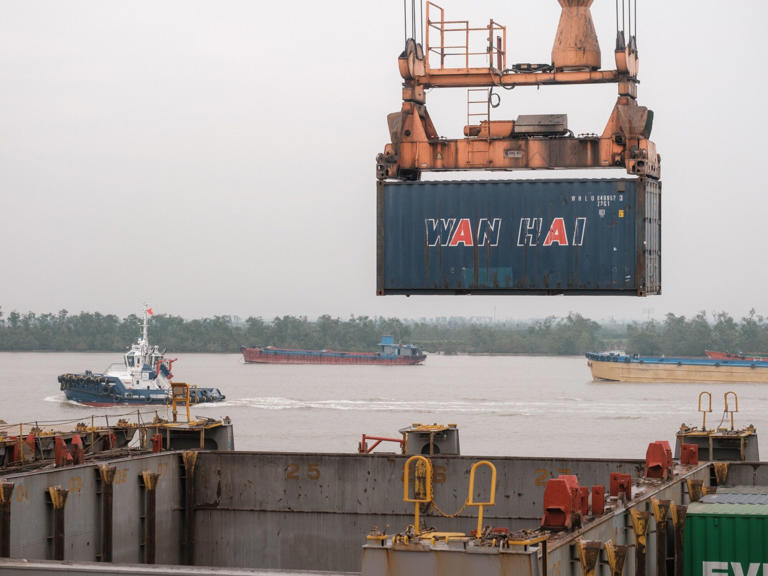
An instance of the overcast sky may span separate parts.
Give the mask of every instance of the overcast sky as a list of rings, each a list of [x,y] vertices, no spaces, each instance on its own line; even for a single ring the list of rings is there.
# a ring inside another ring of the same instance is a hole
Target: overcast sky
[[[183,0],[79,1],[2,0],[0,27],[0,302],[3,311],[97,311],[125,316],[149,302],[156,311],[192,318],[223,314],[271,316],[286,315],[480,316],[512,319],[578,312],[596,319],[724,311],[740,317],[753,307],[768,316],[766,253],[765,119],[766,3],[762,1],[640,0],[638,10],[640,69],[639,103],[655,110],[653,138],[663,159],[663,296],[647,297],[375,297],[375,157],[389,140],[385,115],[400,108],[400,79],[395,61],[404,43],[401,0],[259,2]],[[560,9],[555,0],[441,1],[449,17],[484,26],[491,17],[509,27],[508,62],[549,62]],[[573,132],[602,132],[616,97],[616,85],[518,89],[504,94],[494,119],[511,119],[523,113],[567,113]],[[465,122],[465,90],[430,91],[427,104],[440,135],[457,138]],[[613,68],[614,2],[597,0],[592,8],[605,68]],[[589,177],[622,176],[593,170]]]

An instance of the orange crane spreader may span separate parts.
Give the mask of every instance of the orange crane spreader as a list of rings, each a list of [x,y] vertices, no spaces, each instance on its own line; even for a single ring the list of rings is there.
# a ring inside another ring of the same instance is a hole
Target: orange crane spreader
[[[638,56],[635,30],[632,26],[633,1],[621,2],[621,27],[617,0],[617,39],[615,53],[616,70],[601,70],[601,54],[590,11],[591,0],[558,0],[562,8],[550,64],[517,64],[507,67],[506,27],[492,20],[483,28],[470,28],[468,21],[446,21],[444,10],[432,2],[426,1],[425,49],[414,37],[409,38],[397,62],[403,82],[401,111],[387,115],[391,141],[377,157],[377,180],[419,180],[423,171],[609,168],[624,167],[629,174],[660,179],[660,158],[650,137],[653,118],[652,110],[637,104]],[[618,85],[618,98],[602,134],[574,136],[568,129],[566,114],[521,115],[515,120],[490,120],[490,113],[496,87],[613,83]],[[426,107],[425,89],[459,87],[487,91],[485,120],[465,126],[463,139],[447,139],[440,137],[431,120]],[[472,52],[469,36],[483,34],[487,42],[483,50]],[[624,15],[629,12],[629,41],[625,40]]]

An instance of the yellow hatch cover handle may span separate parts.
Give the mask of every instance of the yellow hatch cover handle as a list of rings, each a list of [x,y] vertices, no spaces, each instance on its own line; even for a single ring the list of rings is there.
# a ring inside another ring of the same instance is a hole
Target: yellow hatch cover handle
[[[698,400],[698,411],[703,414],[702,430],[706,433],[706,415],[708,412],[712,413],[712,400],[710,392],[706,391],[702,391],[699,395]],[[708,402],[708,408],[702,408],[702,398],[706,395]]]
[[[735,391],[729,391],[724,393],[724,412],[730,415],[730,430],[733,431],[734,429],[734,413],[738,411],[738,397]],[[734,406],[729,406],[729,397],[732,397],[734,401]]]
[[[476,538],[482,537],[483,514],[484,506],[495,506],[496,479],[497,473],[495,466],[490,462],[485,460],[479,461],[473,464],[470,470],[469,489],[469,494],[467,500],[467,506],[478,506],[478,517],[476,534]],[[477,470],[480,466],[485,466],[491,469],[491,479],[489,500],[481,502],[475,501],[474,496],[475,475]]]
[[[414,531],[417,536],[420,532],[420,504],[431,502],[433,497],[432,472],[432,465],[430,460],[424,456],[420,455],[413,455],[404,463],[403,482],[404,489],[403,496],[403,501],[406,502],[414,503]],[[414,479],[414,492],[413,497],[410,496],[409,483],[409,475],[411,463],[415,462]]]

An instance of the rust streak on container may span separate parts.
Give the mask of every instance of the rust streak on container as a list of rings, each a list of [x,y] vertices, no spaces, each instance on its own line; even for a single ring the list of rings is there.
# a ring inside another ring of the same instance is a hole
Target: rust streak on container
[[[115,466],[103,465],[99,467],[99,473],[102,484],[102,501],[101,528],[102,532],[101,543],[101,562],[112,562],[113,524],[113,483],[116,470]]]
[[[11,500],[14,488],[14,484],[9,482],[2,482],[0,485],[0,557],[9,559],[10,555],[11,514]]]
[[[156,548],[156,490],[159,474],[148,471],[142,471],[142,477],[144,482],[145,492],[145,553],[144,562],[147,564],[155,564]]]
[[[659,500],[652,497],[651,502],[656,523],[656,553],[657,567],[656,572],[657,576],[666,576],[667,572],[666,562],[667,558],[667,525],[669,517],[670,500]]]
[[[184,518],[183,545],[183,553],[184,563],[188,565],[194,564],[194,555],[195,533],[194,519],[195,487],[195,471],[198,453],[195,451],[186,451],[182,455],[185,472],[184,481]]]
[[[65,544],[65,507],[68,494],[68,490],[64,489],[60,486],[51,486],[48,490],[53,508],[53,522],[54,526],[53,535],[53,560],[64,560]]]

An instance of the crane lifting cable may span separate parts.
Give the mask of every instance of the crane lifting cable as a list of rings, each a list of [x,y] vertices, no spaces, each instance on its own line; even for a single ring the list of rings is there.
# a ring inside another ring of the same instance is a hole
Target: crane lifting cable
[[[409,25],[408,8],[408,0],[403,0],[403,14],[404,36],[404,45],[407,45],[409,39],[413,39],[423,44],[424,17],[423,8],[423,2],[418,1],[419,7],[419,25],[417,28],[416,15],[416,6],[417,0],[411,0],[410,13],[410,36],[408,32]]]
[[[630,49],[636,52],[637,40],[637,0],[616,0],[615,4],[616,12],[616,29],[617,33],[616,50],[624,50],[626,47],[626,37],[629,36]],[[619,19],[619,12],[621,12],[621,19]],[[621,1],[621,7],[618,6]]]

